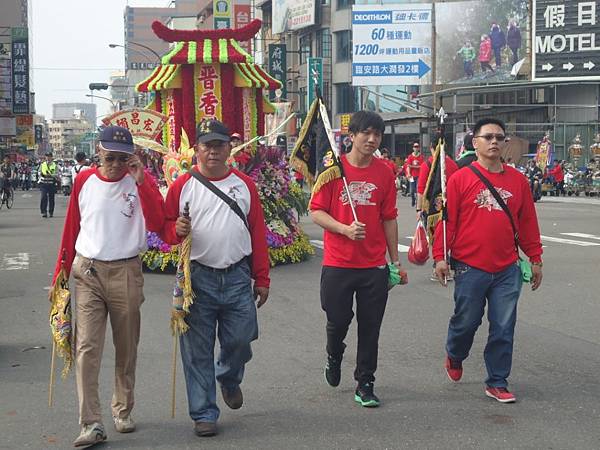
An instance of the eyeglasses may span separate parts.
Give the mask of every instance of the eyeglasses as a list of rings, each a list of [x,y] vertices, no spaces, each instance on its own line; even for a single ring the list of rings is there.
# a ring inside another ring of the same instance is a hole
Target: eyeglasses
[[[112,155],[107,155],[102,158],[106,162],[113,163],[111,162],[118,161],[124,163],[128,161],[130,157],[129,155],[123,155],[116,157],[118,156]]]
[[[488,134],[473,136],[476,138],[482,138],[489,142],[493,140],[494,138],[499,142],[503,142],[506,140],[506,136],[503,134],[498,134],[490,133]]]
[[[226,149],[227,147],[228,142],[222,141],[217,141],[217,143],[211,141],[211,142],[204,143],[198,144],[198,146],[202,151],[207,152],[211,150],[212,149],[219,151]]]

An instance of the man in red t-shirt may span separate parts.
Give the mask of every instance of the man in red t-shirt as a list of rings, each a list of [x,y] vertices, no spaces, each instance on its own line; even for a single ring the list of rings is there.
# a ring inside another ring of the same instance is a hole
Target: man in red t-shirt
[[[416,204],[416,197],[418,181],[420,174],[420,167],[424,162],[424,158],[421,154],[421,148],[419,143],[415,142],[413,145],[413,151],[407,158],[405,163],[407,166],[407,174],[410,183],[411,205],[414,208]]]
[[[469,166],[459,170],[450,179],[447,186],[447,245],[455,274],[454,313],[450,320],[447,339],[445,368],[450,380],[459,381],[462,375],[462,361],[467,358],[472,345],[475,333],[481,323],[487,301],[490,328],[484,358],[488,374],[485,392],[487,396],[503,403],[515,402],[515,396],[506,388],[511,369],[517,305],[522,285],[522,274],[519,266],[514,232],[508,215],[472,168],[478,170],[492,185],[511,213],[518,238],[518,245],[531,261],[533,276],[531,281],[532,289],[536,290],[542,282],[542,249],[536,213],[528,181],[520,172],[500,161],[501,148],[505,140],[505,126],[502,121],[489,118],[480,120],[473,129],[475,147],[478,159]],[[444,285],[449,272],[444,253],[442,227],[437,225],[433,251],[438,279]]]
[[[350,137],[353,143],[351,152],[340,157],[350,193],[350,200],[342,179],[335,179],[314,192],[310,204],[311,217],[315,223],[324,228],[324,254],[321,281],[321,305],[327,316],[327,342],[326,349],[328,356],[325,374],[328,384],[334,387],[340,384],[341,364],[345,346],[344,341],[353,316],[353,298],[356,294],[356,313],[358,325],[358,346],[356,367],[354,377],[358,384],[355,393],[355,401],[366,407],[375,407],[379,405],[379,400],[373,390],[374,375],[377,365],[378,343],[380,329],[388,297],[388,269],[386,263],[386,248],[392,263],[398,267],[405,283],[408,277],[401,267],[398,254],[398,240],[395,177],[382,160],[372,157],[380,144],[384,130],[384,120],[376,113],[361,110],[353,115],[349,125]],[[354,220],[349,201],[353,202],[359,221]]]

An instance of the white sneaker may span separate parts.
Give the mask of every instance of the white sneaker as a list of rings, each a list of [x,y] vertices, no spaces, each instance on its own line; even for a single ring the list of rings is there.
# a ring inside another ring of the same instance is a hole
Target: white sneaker
[[[84,424],[82,425],[80,434],[73,444],[76,447],[90,446],[100,442],[106,441],[107,437],[103,423],[95,422],[91,424]]]
[[[125,418],[113,417],[113,419],[116,431],[120,433],[129,433],[135,431],[136,425],[133,419],[129,416]]]

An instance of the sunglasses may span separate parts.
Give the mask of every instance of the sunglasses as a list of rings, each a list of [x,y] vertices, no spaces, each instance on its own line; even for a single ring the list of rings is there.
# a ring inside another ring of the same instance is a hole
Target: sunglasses
[[[102,159],[106,162],[112,163],[113,162],[117,160],[120,162],[124,163],[128,161],[130,157],[129,155],[123,155],[119,156],[111,155],[107,155]]]
[[[506,140],[506,136],[503,134],[498,134],[490,133],[488,134],[473,136],[476,138],[482,138],[489,142],[493,140],[494,138],[499,142],[503,142]]]

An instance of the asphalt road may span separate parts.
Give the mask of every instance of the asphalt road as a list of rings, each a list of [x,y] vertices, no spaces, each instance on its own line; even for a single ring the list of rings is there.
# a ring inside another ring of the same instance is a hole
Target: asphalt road
[[[170,418],[172,340],[168,327],[172,275],[147,274],[134,415],[139,431],[129,435],[116,434],[110,423],[110,402],[114,356],[108,332],[101,376],[101,398],[110,441],[97,448],[114,449],[403,449],[600,449],[600,384],[600,308],[598,267],[600,260],[600,202],[587,199],[549,201],[545,198],[538,206],[545,250],[544,283],[537,293],[524,289],[520,304],[511,387],[518,397],[518,403],[504,406],[483,395],[484,368],[482,358],[488,324],[482,324],[462,381],[453,385],[442,370],[447,321],[452,310],[451,291],[429,280],[430,266],[409,267],[410,285],[395,288],[391,293],[381,335],[376,391],[382,400],[381,408],[368,410],[353,403],[353,371],[356,329],[351,328],[341,384],[336,390],[327,386],[323,380],[324,344],[324,318],[318,299],[321,251],[304,263],[272,269],[271,299],[259,312],[261,336],[254,346],[255,355],[242,386],[246,402],[239,412],[222,408],[219,437],[197,438],[187,412],[182,371],[178,365],[176,419]],[[42,220],[37,209],[38,191],[24,195],[19,193],[12,211],[0,210],[0,449],[68,449],[78,432],[74,376],[56,382],[54,408],[47,407],[51,342],[47,320],[48,308],[46,297],[67,201],[59,196],[55,218]],[[399,198],[401,244],[407,245],[414,228],[414,216],[406,198]],[[320,231],[311,223],[304,227],[314,241],[322,239]]]

